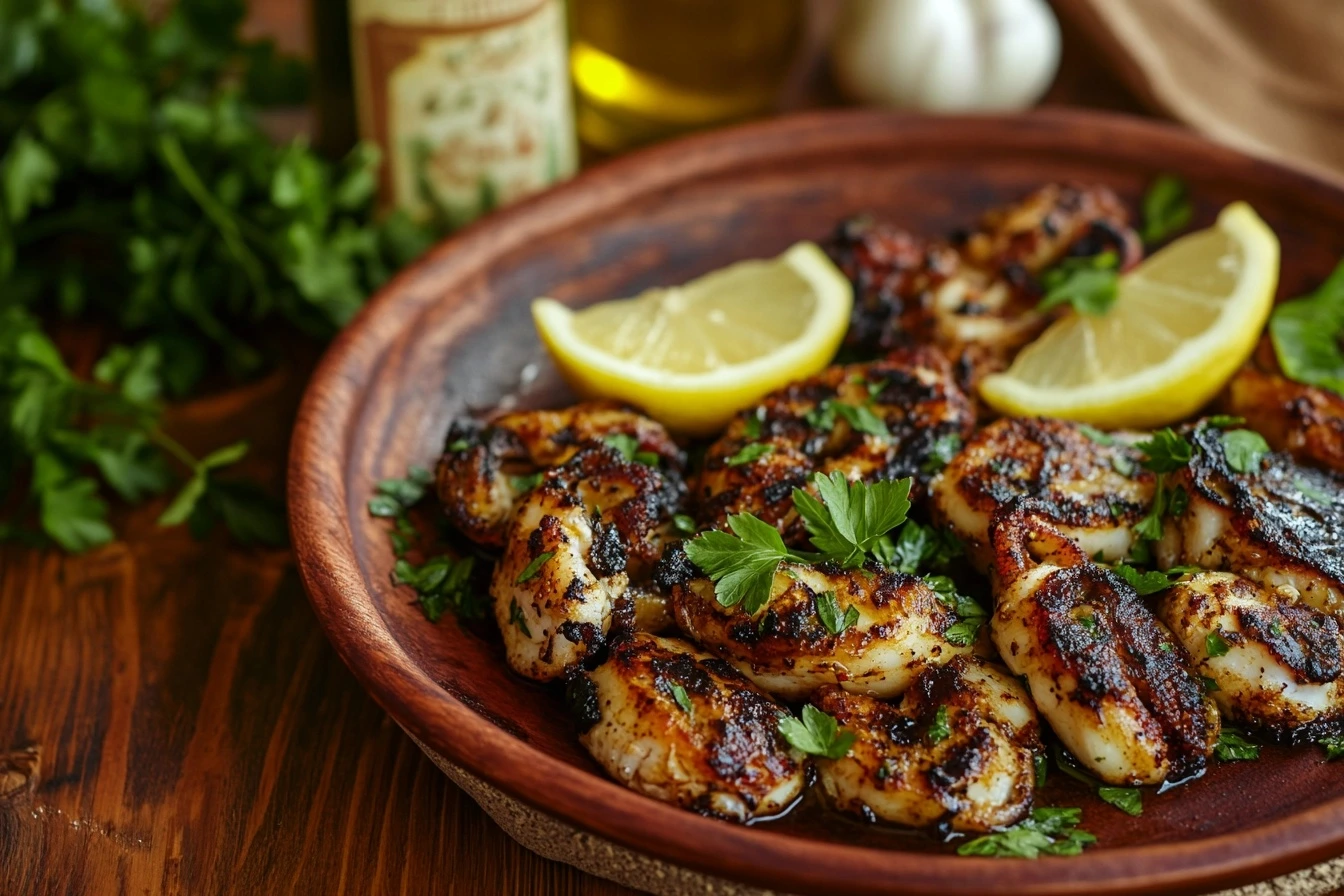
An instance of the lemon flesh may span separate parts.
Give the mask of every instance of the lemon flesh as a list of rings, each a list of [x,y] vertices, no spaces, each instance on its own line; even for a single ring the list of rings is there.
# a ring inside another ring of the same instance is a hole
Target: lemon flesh
[[[1070,312],[1019,353],[1007,371],[985,378],[980,387],[981,397],[1003,414],[1059,417],[1111,428],[1152,428],[1187,418],[1206,404],[1251,354],[1271,311],[1278,279],[1280,248],[1275,234],[1245,202],[1227,205],[1213,227],[1181,237],[1120,278],[1117,299],[1106,315],[1097,317]]]
[[[531,305],[537,331],[569,385],[582,396],[615,398],[634,404],[673,430],[694,435],[709,434],[725,425],[733,414],[789,382],[815,374],[828,364],[846,333],[853,299],[851,284],[815,244],[802,241],[774,259],[739,262],[679,286],[651,289],[633,298],[605,302],[577,311],[551,299],[540,298]]]

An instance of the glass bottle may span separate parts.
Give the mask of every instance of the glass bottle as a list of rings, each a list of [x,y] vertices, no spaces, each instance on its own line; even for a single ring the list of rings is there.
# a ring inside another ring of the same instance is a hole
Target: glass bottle
[[[601,151],[618,151],[691,130],[762,115],[771,110],[801,42],[805,14],[803,0],[570,0],[572,41],[570,63],[576,91],[578,132],[583,142]]]
[[[444,226],[456,227],[491,209],[570,175],[578,163],[567,61],[564,0],[351,0],[352,44],[360,133],[383,148],[382,193],[386,201],[421,220],[436,219]]]

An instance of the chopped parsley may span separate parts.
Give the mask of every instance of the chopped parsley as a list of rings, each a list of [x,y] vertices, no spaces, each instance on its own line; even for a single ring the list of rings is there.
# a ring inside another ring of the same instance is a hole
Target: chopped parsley
[[[827,590],[817,595],[815,599],[817,615],[827,630],[834,635],[839,635],[852,626],[858,621],[859,615],[857,609],[851,606],[841,611],[834,591]]]
[[[760,438],[765,414],[765,408],[758,406],[746,414],[744,421],[744,430],[746,437],[750,440],[755,440]]]
[[[847,754],[855,739],[854,733],[840,731],[835,719],[809,703],[802,708],[801,720],[785,713],[778,721],[778,733],[792,746],[807,754],[835,760],[842,758]]]
[[[1231,467],[1236,471],[1243,474],[1258,472],[1263,459],[1270,451],[1267,441],[1257,432],[1245,429],[1233,429],[1222,432],[1221,442],[1225,457]]]
[[[1132,816],[1139,816],[1143,815],[1142,793],[1138,788],[1127,787],[1102,786],[1097,788],[1097,796],[1109,804]]]
[[[522,584],[531,580],[536,577],[543,566],[555,555],[555,551],[547,551],[536,556],[519,575],[515,581],[515,584]]]
[[[880,541],[874,552],[879,561],[902,572],[914,574],[923,569],[944,569],[953,560],[964,555],[964,546],[951,530],[923,524],[908,519],[901,527],[896,538],[886,537]]]
[[[1294,381],[1344,394],[1344,350],[1339,340],[1344,328],[1344,263],[1342,261],[1315,292],[1277,305],[1272,312],[1269,323],[1270,335],[1279,364],[1286,376]]]
[[[518,604],[516,598],[511,600],[509,610],[509,623],[514,625],[522,632],[525,637],[531,638],[532,636],[521,608]]]
[[[1141,236],[1144,244],[1151,245],[1161,241],[1186,227],[1191,219],[1193,210],[1189,200],[1187,187],[1183,180],[1173,175],[1164,174],[1157,177],[1146,191],[1142,201],[1143,221]]]
[[[846,421],[856,431],[884,438],[890,438],[890,433],[884,421],[879,417],[866,405],[854,405],[841,402],[833,402],[832,407],[833,411]]]
[[[627,462],[636,462],[647,466],[658,467],[662,458],[655,452],[639,450],[639,441],[635,436],[624,433],[612,433],[605,437],[604,443],[618,451]]]
[[[483,593],[472,587],[471,579],[474,568],[474,557],[459,558],[436,556],[417,567],[404,559],[397,559],[391,577],[394,583],[407,585],[416,592],[418,605],[431,624],[437,622],[449,610],[466,619],[479,619],[484,618],[487,602]]]
[[[447,445],[446,449],[448,453],[459,453],[466,450],[471,447],[471,442],[466,439],[457,439]]]
[[[1094,638],[1098,637],[1099,629],[1099,624],[1095,614],[1091,613],[1086,616],[1077,617],[1078,623]]]
[[[930,475],[935,474],[947,466],[961,449],[962,445],[962,438],[956,433],[945,433],[937,437],[930,448],[929,452],[921,464],[921,471]]]
[[[1210,415],[1202,421],[1204,425],[1215,428],[1222,429],[1226,429],[1240,426],[1246,423],[1245,417],[1232,415]]]
[[[1048,776],[1048,757],[1043,753],[1035,753],[1033,756],[1033,761],[1035,776],[1035,786],[1037,790],[1045,787]]]
[[[529,491],[539,485],[543,478],[543,473],[539,471],[532,474],[510,476],[509,481],[510,487],[514,492],[521,493]]]
[[[1077,827],[1081,820],[1081,809],[1075,808],[1034,808],[1029,818],[1018,824],[1000,831],[975,838],[961,845],[956,852],[963,856],[1008,857],[1034,859],[1042,855],[1065,856],[1079,855],[1085,846],[1096,843],[1095,836]]]
[[[1136,448],[1144,454],[1142,465],[1147,469],[1156,473],[1173,472],[1187,466],[1193,455],[1193,447],[1191,443],[1169,427],[1156,432],[1147,440],[1137,443]]]
[[[1294,480],[1294,485],[1303,496],[1310,499],[1319,504],[1330,506],[1334,503],[1332,496],[1328,493],[1318,488],[1301,476],[1297,476]]]
[[[1222,635],[1221,630],[1215,630],[1207,634],[1205,641],[1206,652],[1209,657],[1214,658],[1224,656],[1229,652],[1230,648],[1227,642]]]
[[[1046,291],[1036,308],[1043,312],[1067,304],[1079,313],[1091,316],[1104,316],[1110,309],[1118,294],[1118,257],[1114,251],[1106,251],[1094,256],[1065,258],[1042,274],[1042,284]]]
[[[728,466],[738,466],[747,464],[774,452],[774,445],[767,443],[753,442],[745,445],[725,461]]]
[[[1076,425],[1077,430],[1093,442],[1107,446],[1113,445],[1117,442],[1113,436],[1091,425],[1084,423],[1080,423]]]
[[[674,529],[678,532],[685,535],[695,535],[697,531],[697,527],[694,519],[690,515],[679,513],[673,516],[672,520]]]
[[[1326,751],[1326,761],[1332,761],[1344,757],[1344,735],[1332,735],[1320,739],[1318,742]]]
[[[1192,570],[1188,567],[1178,567],[1165,571],[1153,570],[1141,571],[1123,562],[1113,566],[1113,571],[1135,589],[1139,596],[1147,596],[1164,590]]]
[[[1220,732],[1219,737],[1214,749],[1215,754],[1218,759],[1224,761],[1255,760],[1259,758],[1260,752],[1260,746],[1246,739],[1238,729],[1223,727]]]
[[[968,646],[977,639],[980,629],[988,618],[988,613],[977,601],[958,592],[952,579],[943,575],[925,576],[925,581],[935,593],[941,603],[953,610],[959,620],[944,632],[944,639],[957,646]]]
[[[946,705],[940,705],[926,731],[926,738],[930,744],[936,744],[951,736],[951,730],[948,718],[948,709]]]
[[[680,683],[674,682],[669,682],[669,689],[672,696],[677,705],[688,715],[692,714],[692,704],[688,694],[684,687]]]

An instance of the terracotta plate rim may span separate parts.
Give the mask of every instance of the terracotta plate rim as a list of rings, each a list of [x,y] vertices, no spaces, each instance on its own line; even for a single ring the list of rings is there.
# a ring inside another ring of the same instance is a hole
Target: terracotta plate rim
[[[1170,125],[1106,113],[1051,108],[1020,116],[935,118],[868,110],[825,111],[785,117],[665,144],[588,170],[568,183],[511,207],[449,238],[387,285],[336,339],[312,376],[299,411],[291,445],[288,494],[291,531],[299,570],[321,626],[359,682],[398,723],[437,753],[505,793],[576,827],[654,857],[724,878],[792,892],[861,894],[900,891],[950,896],[990,891],[1041,894],[1201,891],[1271,877],[1344,852],[1344,797],[1256,828],[1185,842],[1089,851],[1078,857],[1015,861],[846,846],[713,821],[657,802],[545,754],[487,721],[432,680],[396,642],[373,604],[355,553],[346,482],[351,443],[345,426],[363,407],[363,387],[394,345],[436,296],[419,286],[428,271],[476,270],[493,256],[530,238],[617,206],[630,197],[769,159],[935,139],[944,142],[992,128],[998,144],[1026,152],[1033,146],[1079,145],[1079,151],[1125,157],[1127,145],[1142,144],[1179,158],[1195,153],[1227,164],[1258,181],[1279,184],[1336,208],[1344,208],[1344,189],[1304,172],[1242,154]]]

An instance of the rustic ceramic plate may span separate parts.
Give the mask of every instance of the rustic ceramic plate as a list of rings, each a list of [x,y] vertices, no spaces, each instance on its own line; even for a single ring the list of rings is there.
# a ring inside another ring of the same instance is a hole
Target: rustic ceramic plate
[[[870,209],[918,231],[942,233],[1049,180],[1107,183],[1133,203],[1155,173],[1175,171],[1191,183],[1200,227],[1227,201],[1248,199],[1278,233],[1285,248],[1281,295],[1292,296],[1320,281],[1344,252],[1344,191],[1299,173],[1241,155],[1171,127],[1094,113],[1049,111],[1013,118],[918,118],[867,112],[824,113],[779,120],[670,144],[596,168],[558,189],[502,212],[443,244],[389,285],[336,341],[313,377],[294,432],[289,492],[294,545],[317,615],[339,652],[374,698],[514,835],[536,850],[654,892],[927,893],[1125,893],[1205,890],[1270,877],[1344,851],[1344,763],[1325,764],[1318,749],[1268,750],[1260,761],[1217,765],[1204,779],[1165,795],[1148,797],[1142,818],[1131,818],[1065,783],[1051,784],[1050,803],[1084,806],[1085,825],[1100,841],[1080,857],[1034,861],[959,858],[926,838],[803,811],[781,822],[743,827],[699,817],[627,791],[602,776],[580,747],[555,691],[522,681],[507,671],[497,634],[446,618],[433,627],[388,576],[393,560],[382,522],[370,518],[364,507],[376,481],[433,461],[452,415],[507,403],[537,407],[567,398],[533,331],[527,303],[542,293],[577,306],[687,279],[738,259],[773,255],[800,238],[821,239],[841,217]]]

